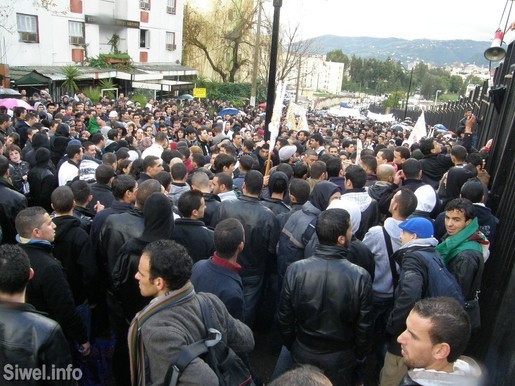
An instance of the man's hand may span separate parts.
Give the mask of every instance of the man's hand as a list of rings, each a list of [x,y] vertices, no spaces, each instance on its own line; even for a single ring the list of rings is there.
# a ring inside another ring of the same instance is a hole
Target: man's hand
[[[104,205],[101,204],[98,200],[94,207],[95,212],[97,213],[101,211],[105,208]]]
[[[90,342],[88,341],[83,344],[79,346],[79,352],[80,352],[82,356],[88,356],[90,353]]]
[[[394,179],[394,183],[399,187],[402,181],[405,177],[403,171],[404,170],[398,170],[395,175]]]
[[[476,118],[474,114],[472,114],[466,118],[465,129],[465,133],[472,133],[472,128],[476,122]]]

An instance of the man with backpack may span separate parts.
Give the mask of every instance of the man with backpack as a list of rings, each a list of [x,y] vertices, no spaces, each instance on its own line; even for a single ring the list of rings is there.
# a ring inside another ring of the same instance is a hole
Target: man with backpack
[[[367,356],[366,363],[365,379],[367,384],[377,384],[384,359],[384,347],[387,341],[385,334],[386,323],[393,306],[394,285],[398,282],[398,265],[393,259],[393,253],[397,251],[401,245],[400,240],[401,230],[398,225],[409,217],[417,207],[417,199],[414,192],[406,188],[401,188],[394,195],[390,202],[389,211],[391,216],[386,219],[383,226],[374,226],[366,233],[363,242],[371,251],[374,256],[375,272],[373,283],[373,306],[372,310],[374,325],[371,354]]]
[[[149,304],[134,317],[129,330],[129,341],[131,380],[131,385],[163,384],[170,365],[177,362],[182,348],[208,338],[219,344],[223,342],[230,348],[239,353],[248,353],[255,347],[252,331],[243,323],[231,316],[222,302],[214,295],[206,293],[197,294],[190,281],[192,261],[185,248],[170,240],[158,240],[147,245],[141,256],[136,276],[142,296],[154,298]],[[184,384],[209,385],[220,385],[219,375],[210,366],[211,361],[206,362],[200,357],[194,356],[190,363],[182,370],[178,380]],[[206,316],[210,318],[212,329],[208,332]],[[204,315],[203,308],[207,308],[209,315]],[[236,384],[245,384],[243,379]]]
[[[448,272],[435,249],[438,242],[434,237],[434,229],[431,221],[421,217],[415,217],[400,223],[399,227],[402,231],[400,238],[402,246],[392,255],[400,267],[400,272],[398,284],[395,290],[394,305],[387,323],[386,329],[391,338],[389,343],[384,365],[381,374],[380,386],[397,386],[408,369],[402,357],[400,344],[396,341],[398,337],[406,328],[406,320],[415,303],[420,299],[441,296],[455,297],[463,305],[463,298],[460,287],[452,275]]]

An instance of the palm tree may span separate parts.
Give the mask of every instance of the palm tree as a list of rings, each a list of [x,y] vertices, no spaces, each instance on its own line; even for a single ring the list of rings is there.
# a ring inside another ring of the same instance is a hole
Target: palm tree
[[[82,72],[76,67],[72,65],[70,65],[62,67],[61,71],[64,76],[65,74],[65,79],[63,82],[62,87],[64,87],[70,91],[72,92],[69,94],[75,93],[78,89],[78,85],[77,87],[76,81],[82,74]]]

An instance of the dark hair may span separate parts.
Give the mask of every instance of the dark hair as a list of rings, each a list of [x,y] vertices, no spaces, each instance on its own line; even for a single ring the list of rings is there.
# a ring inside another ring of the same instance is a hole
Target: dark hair
[[[115,173],[112,167],[107,165],[101,164],[96,168],[95,172],[95,176],[96,182],[102,184],[107,185],[111,179],[112,178],[114,177]]]
[[[342,164],[340,159],[335,157],[331,157],[331,159],[327,160],[326,163],[327,173],[329,178],[332,177],[338,177],[342,168]]]
[[[362,188],[365,186],[366,180],[367,179],[366,172],[359,166],[355,165],[351,165],[346,168],[345,172],[345,176],[347,180],[350,180],[354,189],[358,188]]]
[[[293,178],[289,185],[289,193],[296,198],[297,204],[303,205],[307,201],[309,197],[310,192],[310,188],[309,183],[305,180],[301,178]]]
[[[171,168],[171,175],[173,180],[183,180],[186,176],[188,172],[186,167],[183,162],[180,162],[173,164]]]
[[[245,232],[243,226],[239,220],[232,218],[228,218],[218,223],[215,228],[214,233],[214,242],[217,254],[221,257],[227,259],[233,256],[237,249],[240,243],[245,241]]]
[[[450,352],[446,360],[451,363],[456,361],[462,354],[466,348],[470,338],[471,332],[471,327],[467,313],[464,309],[454,298],[444,297],[438,297],[436,298],[428,298],[420,300],[414,305],[412,312],[414,312],[424,319],[429,319],[431,323],[431,328],[428,332],[430,338],[433,345],[441,343],[447,343],[450,347]]]
[[[398,204],[399,210],[399,216],[403,218],[407,218],[415,211],[418,204],[418,200],[414,192],[408,188],[400,188],[395,194],[392,198]],[[400,192],[400,195],[396,197],[397,192]]]
[[[323,211],[318,217],[318,220],[316,226],[316,232],[320,244],[327,245],[336,245],[339,236],[346,235],[350,225],[350,215],[345,209],[331,209]]]
[[[325,143],[325,141],[323,137],[320,133],[315,133],[311,135],[310,139],[314,139],[320,146],[323,146]]]
[[[0,246],[0,292],[7,294],[15,294],[23,292],[29,280],[30,274],[30,261],[25,251],[17,245],[5,244]]]
[[[0,155],[0,176],[5,176],[9,168],[10,163],[9,162],[8,158],[3,155]]]
[[[120,174],[114,178],[112,183],[111,188],[113,195],[116,200],[122,200],[127,190],[133,191],[136,186],[136,180],[131,175]]]
[[[465,182],[461,188],[460,195],[461,193],[461,197],[469,200],[473,203],[478,203],[482,202],[484,195],[484,186],[479,180],[475,179],[470,179]]]
[[[254,162],[254,158],[252,156],[248,155],[242,155],[239,160],[239,164],[244,171],[248,171],[251,170]]]
[[[147,169],[154,166],[156,162],[157,162],[161,159],[159,157],[151,155],[147,155],[143,160],[143,170],[145,173]]]
[[[206,164],[206,160],[204,155],[201,153],[193,153],[191,157],[193,163],[194,162],[196,164],[197,168],[201,168],[202,167]]]
[[[160,182],[155,179],[148,179],[139,185],[136,195],[136,202],[140,208],[143,208],[145,203],[147,199],[152,193],[161,192],[161,188],[162,186]]]
[[[291,165],[287,163],[281,163],[276,167],[276,171],[280,171],[284,173],[288,178],[289,181],[292,178],[293,174],[293,169]]]
[[[456,198],[447,203],[445,210],[446,212],[456,210],[465,214],[465,218],[467,221],[476,217],[474,206],[471,201],[465,198]]]
[[[293,167],[293,177],[296,178],[303,179],[306,174],[308,173],[308,169],[306,164],[301,162],[297,162]]]
[[[155,175],[153,178],[159,182],[165,189],[165,190],[168,189],[168,188],[171,183],[172,179],[170,173],[163,170]]]
[[[0,114],[0,125],[8,121],[10,122],[11,120],[10,116],[7,114]]]
[[[71,189],[72,190],[75,202],[80,206],[85,205],[91,193],[91,189],[89,185],[86,181],[80,180],[76,180],[70,185]]]
[[[203,196],[202,192],[198,190],[193,189],[188,191],[187,191],[180,195],[178,202],[178,209],[181,216],[187,218],[191,217],[193,210],[197,210],[201,207],[201,203]]]
[[[74,200],[73,192],[69,186],[62,186],[55,189],[51,194],[51,198],[52,206],[57,214],[67,213],[72,210],[73,206]]]
[[[137,180],[139,179],[140,175],[143,171],[143,160],[139,158],[135,160],[134,160],[131,166],[130,171],[130,175],[131,175]]]
[[[403,173],[406,179],[418,179],[421,169],[421,165],[420,161],[414,158],[409,158],[403,163],[402,167]]]
[[[90,141],[94,144],[97,145],[102,141],[104,140],[105,142],[104,136],[99,132],[98,132],[94,134],[90,137]]]
[[[220,184],[224,184],[227,190],[228,191],[229,191],[233,189],[233,181],[232,177],[225,173],[221,172],[220,172],[215,175],[217,177],[219,185]]]
[[[270,193],[274,193],[283,194],[287,192],[288,186],[288,178],[284,173],[277,170],[275,170],[275,172],[270,174],[271,177],[269,183],[269,189]],[[272,176],[277,173],[278,173],[273,179]]]
[[[246,173],[244,181],[246,192],[252,195],[259,195],[261,192],[263,184],[263,174],[256,170],[251,170]]]
[[[311,178],[316,179],[320,179],[322,176],[327,170],[325,162],[321,161],[316,161],[311,164],[310,173]]]
[[[220,154],[215,158],[214,163],[214,168],[216,173],[217,173],[223,172],[224,167],[230,167],[230,166],[235,164],[236,162],[235,158],[227,154]]]
[[[377,169],[377,160],[375,157],[366,155],[368,156],[362,156],[361,158],[361,162],[369,169],[373,172],[375,173]]]
[[[71,159],[77,154],[79,154],[82,148],[82,146],[81,145],[69,144],[66,148],[66,155],[67,155],[69,159]]]
[[[422,138],[419,142],[420,146],[419,149],[422,153],[423,155],[427,155],[431,154],[431,150],[435,147],[434,146],[433,138]]]
[[[389,162],[393,162],[394,158],[394,151],[388,148],[384,148],[384,149],[379,150],[378,154],[381,153],[381,158],[386,159],[388,163]]]
[[[30,239],[32,236],[32,231],[36,228],[40,227],[43,222],[43,216],[47,213],[45,209],[38,206],[30,207],[21,210],[17,215],[15,221],[15,227],[17,232],[21,237]]]
[[[466,160],[468,154],[466,148],[460,145],[456,145],[452,147],[451,151],[451,155],[455,157],[458,161],[463,162]]]
[[[150,279],[152,282],[155,278],[160,277],[165,281],[169,290],[175,290],[184,286],[190,278],[193,262],[185,247],[171,240],[159,240],[150,243],[144,248],[143,253],[149,257],[150,275]]]
[[[116,154],[108,152],[102,155],[102,164],[105,165],[106,165],[112,168],[112,165],[117,162]]]
[[[362,158],[366,156],[371,156],[375,158],[376,153],[371,149],[363,149],[360,154],[361,159]],[[377,152],[378,152],[384,148],[381,148],[377,149],[380,145],[376,146],[376,147]]]
[[[411,154],[409,149],[403,146],[397,146],[396,148],[395,146],[394,152],[399,152],[401,157],[402,158],[403,158],[406,160],[410,158]]]

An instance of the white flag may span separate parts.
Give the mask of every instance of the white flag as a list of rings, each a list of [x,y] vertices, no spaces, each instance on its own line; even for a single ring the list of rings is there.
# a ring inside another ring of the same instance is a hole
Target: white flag
[[[407,141],[408,144],[411,145],[416,142],[419,142],[422,137],[427,137],[427,131],[424,112],[423,110],[415,125]]]

